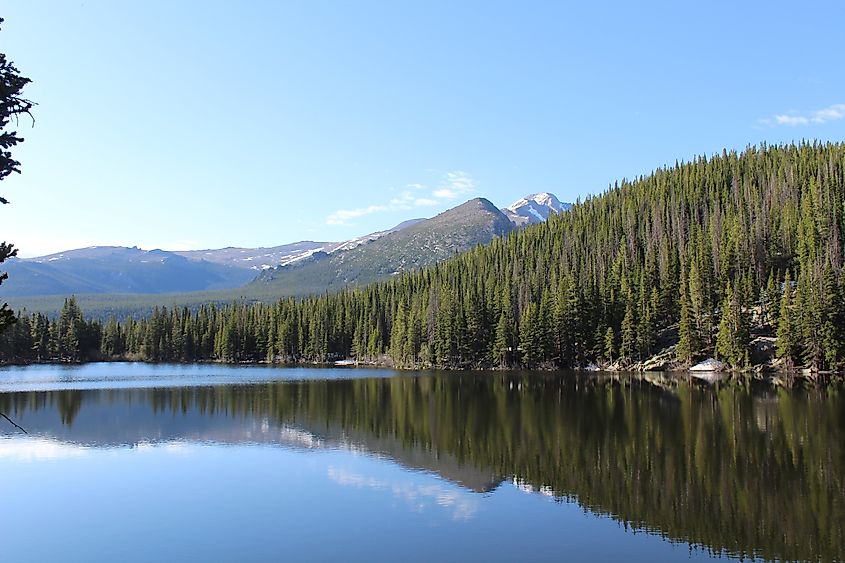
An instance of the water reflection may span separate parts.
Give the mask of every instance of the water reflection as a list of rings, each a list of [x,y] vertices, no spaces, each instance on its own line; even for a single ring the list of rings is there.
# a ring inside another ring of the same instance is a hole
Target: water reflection
[[[418,511],[424,511],[432,502],[442,508],[449,510],[454,520],[467,520],[473,517],[479,508],[479,499],[463,495],[451,489],[440,484],[420,484],[412,482],[384,479],[353,472],[347,469],[330,466],[327,471],[329,480],[340,485],[379,492],[388,491]]]
[[[392,458],[406,467],[434,472],[475,492],[491,491],[507,479],[525,490],[576,501],[593,512],[608,515],[629,526],[734,555],[786,560],[835,560],[845,558],[845,407],[840,388],[793,390],[719,384],[712,386],[684,383],[661,377],[583,377],[574,375],[445,373],[373,379],[328,380],[160,389],[114,389],[9,393],[0,395],[0,409],[13,415],[32,434],[51,440],[15,456],[84,455],[85,449],[162,442],[265,443],[307,449],[344,448]],[[476,508],[469,500],[452,496],[447,489],[405,490],[398,484],[330,467],[329,479],[344,486],[387,491],[409,503],[432,503],[449,508],[456,519],[470,517]]]

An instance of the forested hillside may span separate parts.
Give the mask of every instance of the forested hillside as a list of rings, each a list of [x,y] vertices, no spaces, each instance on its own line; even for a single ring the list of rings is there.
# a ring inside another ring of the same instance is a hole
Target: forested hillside
[[[2,337],[4,359],[78,358],[99,348],[103,354],[154,360],[227,360],[317,361],[343,357],[376,358],[385,354],[400,365],[570,367],[613,363],[624,368],[667,347],[681,365],[712,355],[738,369],[752,363],[752,336],[775,335],[780,365],[831,369],[841,367],[845,348],[845,278],[842,274],[845,206],[845,144],[804,144],[785,146],[763,146],[677,164],[632,181],[623,181],[542,224],[512,233],[431,268],[401,275],[389,282],[298,300],[284,299],[274,305],[250,304],[155,311],[151,318],[108,323],[84,322],[73,304],[56,323],[41,317],[24,318]],[[91,339],[87,351],[74,347],[83,332]]]

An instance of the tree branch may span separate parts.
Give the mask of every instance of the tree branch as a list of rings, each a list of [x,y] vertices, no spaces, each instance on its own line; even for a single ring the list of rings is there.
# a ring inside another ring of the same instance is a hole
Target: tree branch
[[[28,434],[28,432],[23,428],[16,423],[11,419],[4,413],[0,412],[0,416],[4,418],[10,423],[25,434],[29,435]]]

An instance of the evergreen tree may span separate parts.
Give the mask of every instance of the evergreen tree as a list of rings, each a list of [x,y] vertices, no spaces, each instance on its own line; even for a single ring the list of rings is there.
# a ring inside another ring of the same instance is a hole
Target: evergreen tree
[[[721,318],[718,330],[715,350],[717,358],[735,367],[743,367],[748,365],[749,349],[749,338],[747,324],[741,303],[741,298],[738,291],[734,291],[729,283],[721,308]]]
[[[500,367],[508,367],[513,365],[516,345],[514,330],[514,322],[512,312],[509,303],[502,310],[497,323],[495,341],[493,349],[493,362]]]
[[[840,358],[842,324],[841,323],[841,305],[839,297],[839,289],[831,266],[828,262],[824,270],[821,300],[821,324],[819,334],[824,366],[828,368],[836,368]]]
[[[608,327],[605,333],[604,340],[604,356],[607,361],[612,363],[616,354],[616,339],[614,331],[612,327]]]
[[[32,81],[21,75],[16,67],[7,58],[5,54],[0,53],[0,181],[4,180],[13,173],[20,173],[20,163],[12,158],[11,149],[24,140],[16,132],[7,129],[13,120],[17,123],[18,117],[25,114],[29,115],[34,103],[22,97],[22,89]],[[5,302],[0,307],[0,332],[15,322],[15,315]],[[0,263],[17,255],[17,249],[7,242],[0,242]],[[4,272],[0,274],[0,285],[8,278],[8,274]],[[9,200],[0,195],[0,204],[8,204]],[[5,21],[0,17],[0,25]]]
[[[101,323],[84,319],[75,300],[69,299],[57,319],[20,314],[21,329],[0,335],[0,359],[7,361],[49,360],[80,361],[103,355],[155,361],[323,361],[341,357],[378,358],[387,351],[399,364],[450,367],[513,365],[572,367],[621,358],[629,362],[649,356],[677,331],[677,359],[683,364],[711,352],[735,367],[748,365],[751,321],[762,335],[769,331],[777,315],[778,354],[789,362],[821,369],[842,366],[845,320],[842,234],[845,230],[845,144],[801,143],[697,159],[612,188],[537,226],[521,229],[428,269],[403,273],[383,283],[300,299],[285,298],[272,304],[235,302],[228,305],[201,305],[196,309],[159,307],[142,317]],[[789,271],[782,293],[778,280]]]
[[[637,323],[633,301],[631,295],[628,296],[625,314],[621,326],[621,334],[622,338],[620,350],[620,356],[627,361],[632,361],[635,355],[637,340],[636,323]]]
[[[700,347],[700,343],[694,321],[688,296],[688,286],[682,281],[680,285],[679,340],[677,347],[677,355],[679,360],[686,363],[692,362],[698,354]]]
[[[790,273],[787,271],[783,286],[783,294],[780,300],[780,306],[778,318],[776,346],[776,355],[784,361],[788,367],[792,367],[795,363],[799,356],[799,349],[792,303],[792,285]]]
[[[539,307],[535,304],[531,302],[526,305],[520,324],[520,346],[524,362],[528,368],[535,368],[544,359],[543,350],[543,330],[539,318]]]

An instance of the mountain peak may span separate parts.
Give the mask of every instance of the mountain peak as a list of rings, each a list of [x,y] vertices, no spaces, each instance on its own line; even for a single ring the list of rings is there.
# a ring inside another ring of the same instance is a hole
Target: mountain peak
[[[558,213],[570,210],[573,204],[560,202],[558,198],[553,194],[549,192],[537,192],[521,198],[502,210],[508,217],[513,222],[518,226],[522,226],[546,221],[552,213]]]
[[[523,197],[516,201],[505,209],[515,212],[524,207],[533,203],[539,206],[548,208],[557,212],[568,210],[571,204],[562,204],[555,195],[549,192],[538,192]]]
[[[493,213],[501,212],[492,202],[485,198],[481,197],[477,197],[469,200],[464,203],[446,211],[443,213],[457,213],[478,210],[487,211]]]
[[[332,292],[349,285],[360,285],[389,278],[400,273],[432,265],[481,244],[487,244],[496,237],[503,236],[516,227],[489,199],[475,198],[428,219],[419,221],[398,230],[393,230],[366,244],[357,245],[321,255],[319,259],[301,263],[295,267],[285,266],[266,271],[251,286],[266,293],[272,288],[274,295],[301,295],[328,290]]]

